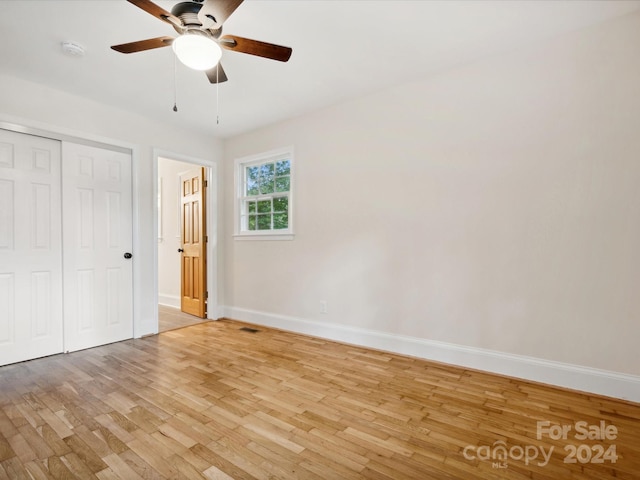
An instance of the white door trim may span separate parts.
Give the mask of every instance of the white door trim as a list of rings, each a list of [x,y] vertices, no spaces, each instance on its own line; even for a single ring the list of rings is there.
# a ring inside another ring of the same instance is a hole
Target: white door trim
[[[65,133],[17,124],[8,122],[0,121],[0,129],[7,130],[28,135],[77,144],[128,154],[132,154],[132,148],[112,143],[107,143],[98,140],[94,140]]]

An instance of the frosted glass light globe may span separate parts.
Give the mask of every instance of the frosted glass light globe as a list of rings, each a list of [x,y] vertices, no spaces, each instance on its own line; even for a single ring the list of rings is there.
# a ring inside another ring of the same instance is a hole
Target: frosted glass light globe
[[[212,39],[202,35],[194,34],[184,34],[176,38],[172,43],[172,47],[179,60],[186,66],[196,70],[208,70],[217,65],[222,55],[221,47]]]

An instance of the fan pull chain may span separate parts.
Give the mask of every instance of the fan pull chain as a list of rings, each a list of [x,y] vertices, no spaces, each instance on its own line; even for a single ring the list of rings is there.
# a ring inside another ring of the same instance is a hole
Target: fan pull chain
[[[220,122],[219,119],[219,111],[220,107],[219,98],[219,84],[220,86],[219,77],[219,61],[216,67],[216,123],[218,126]]]
[[[174,112],[178,112],[177,103],[177,62],[176,55],[173,55],[174,59],[174,103],[173,110]]]

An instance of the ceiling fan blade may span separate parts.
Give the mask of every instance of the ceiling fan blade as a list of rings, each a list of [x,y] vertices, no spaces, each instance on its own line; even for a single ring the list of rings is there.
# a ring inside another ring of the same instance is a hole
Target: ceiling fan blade
[[[173,37],[163,36],[129,43],[112,46],[111,48],[116,51],[127,54],[158,48],[170,46],[174,39]]]
[[[292,54],[292,48],[259,41],[231,35],[224,35],[219,40],[220,46],[226,49],[240,52],[275,60],[283,62],[287,62]]]
[[[198,13],[198,20],[202,23],[202,27],[206,29],[219,29],[225,21],[237,8],[244,0],[205,0],[201,8]]]
[[[126,0],[129,2],[154,16],[159,19],[163,21],[171,24],[181,28],[183,27],[182,23],[180,19],[149,0]]]
[[[214,67],[206,71],[205,72],[211,84],[221,83],[227,81],[228,79],[220,63],[219,63]]]

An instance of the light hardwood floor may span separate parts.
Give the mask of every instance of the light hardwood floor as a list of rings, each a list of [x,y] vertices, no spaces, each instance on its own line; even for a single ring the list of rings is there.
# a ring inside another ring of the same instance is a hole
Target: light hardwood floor
[[[0,368],[0,478],[79,479],[334,479],[571,479],[640,478],[640,405],[558,389],[488,374],[260,327],[254,333],[241,330],[243,323],[225,320],[205,323],[153,336]],[[574,438],[576,421],[615,427],[616,439],[579,441]],[[615,446],[617,461],[564,463],[567,445],[575,445],[581,460],[598,457],[598,444],[605,449]],[[537,438],[537,421],[573,427],[567,439]],[[501,444],[510,449],[505,462],[484,460],[483,454],[498,452]],[[554,448],[548,463],[543,466],[539,448]],[[526,463],[524,453],[533,456],[534,447],[539,457]]]
[[[159,327],[159,332],[164,332],[197,324],[207,320],[189,314],[183,313],[180,309],[164,305],[158,305]]]

